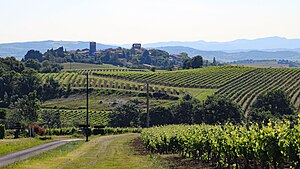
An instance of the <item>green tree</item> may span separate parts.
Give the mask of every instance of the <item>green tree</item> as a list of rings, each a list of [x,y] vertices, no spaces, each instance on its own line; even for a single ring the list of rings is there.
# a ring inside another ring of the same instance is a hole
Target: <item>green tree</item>
[[[37,70],[35,71],[39,71],[41,67],[41,64],[37,61],[33,59],[28,59],[27,61],[26,59],[25,65],[27,68],[31,68]]]
[[[61,96],[63,92],[63,90],[60,85],[59,82],[52,77],[48,78],[47,78],[45,82],[42,86],[42,92],[41,97],[43,101],[45,101],[51,99],[57,98]]]
[[[41,81],[39,77],[37,72],[35,70],[31,69],[25,69],[21,74],[20,78],[18,82],[18,95],[21,97],[30,93],[30,92],[37,91],[39,90],[41,85]]]
[[[55,50],[57,58],[58,57],[65,57],[64,48],[63,47],[59,47],[59,48]]]
[[[194,122],[194,115],[193,106],[197,104],[198,100],[190,99],[192,100],[182,100],[179,104],[171,106],[170,108],[172,112],[174,115],[174,123],[179,124],[193,124]]]
[[[0,77],[0,99],[4,99],[6,95],[6,101],[9,101],[9,103],[11,99],[10,99],[14,94],[18,93],[17,90],[19,82],[20,76],[20,74],[15,72],[16,71],[6,71],[2,73]]]
[[[140,127],[141,125],[141,116],[143,111],[139,104],[138,106],[138,101],[134,100],[133,101],[129,101],[126,103],[118,107],[112,112],[110,116],[110,120],[109,125],[113,127]]]
[[[274,117],[281,118],[286,115],[288,116],[293,115],[295,114],[294,109],[295,109],[291,103],[290,98],[286,92],[282,90],[274,90],[262,94],[258,96],[251,109],[250,114],[253,120],[260,121],[258,117],[262,116],[262,119],[265,119],[271,115]],[[269,112],[267,113],[260,113],[262,112]]]
[[[196,55],[198,56],[196,56],[191,59],[186,59],[183,63],[183,69],[187,69],[191,68],[196,69],[194,68],[199,68],[203,67],[203,60],[202,56]]]
[[[6,118],[7,110],[5,109],[0,109],[0,124],[3,124]]]
[[[218,65],[217,64],[215,57],[213,59],[212,65],[214,66]]]
[[[26,62],[28,60],[30,59],[37,60],[40,62],[42,62],[44,60],[43,55],[40,51],[34,50],[29,50],[24,57]]]
[[[189,69],[191,66],[191,59],[186,59],[185,61],[184,59],[183,65],[183,69]]]
[[[40,101],[38,100],[36,91],[33,92],[32,92],[27,95],[23,96],[23,98],[19,98],[11,107],[14,111],[16,116],[15,117],[15,118],[19,118],[19,121],[21,121],[25,123],[26,125],[31,124],[38,121],[38,112],[40,109]]]
[[[107,53],[106,51],[104,55],[101,59],[102,61],[107,62],[110,60],[111,56],[111,52],[109,51],[107,51]]]
[[[151,58],[148,50],[144,50],[142,54],[141,61],[142,63],[147,64],[151,64]]]
[[[7,57],[5,58],[0,58],[0,69],[2,69],[4,71],[14,71],[19,73],[23,71],[24,69],[24,65],[19,61],[17,59],[13,57]]]
[[[201,109],[194,113],[198,116],[198,119],[204,120],[202,121],[209,124],[213,124],[229,122],[237,123],[241,122],[243,118],[242,113],[241,107],[236,104],[229,99],[221,95],[212,95],[214,96],[209,96],[205,102],[204,102],[202,110]],[[202,116],[202,118],[199,118],[199,116]]]
[[[172,124],[174,120],[174,116],[171,110],[168,108],[160,106],[152,108],[149,110],[150,120],[150,126],[154,126],[163,125]],[[144,119],[146,119],[145,117]],[[146,113],[145,114],[146,116]]]
[[[183,57],[181,58],[189,58],[188,54],[184,52],[183,52],[179,54]]]
[[[64,68],[60,65],[56,63],[48,61],[49,60],[46,60],[42,62],[42,66],[40,70],[41,73],[57,73]]]
[[[191,61],[191,66],[194,70],[194,68],[199,68],[203,67],[203,60],[202,56],[198,56],[200,55],[193,57]]]
[[[60,128],[61,126],[61,121],[60,114],[59,110],[43,110],[41,114],[41,123],[48,126],[50,128],[48,129],[55,128]]]

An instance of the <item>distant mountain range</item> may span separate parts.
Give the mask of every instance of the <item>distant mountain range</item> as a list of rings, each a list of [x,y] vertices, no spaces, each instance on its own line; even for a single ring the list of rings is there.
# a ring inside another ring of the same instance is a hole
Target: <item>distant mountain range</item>
[[[270,59],[277,59],[300,60],[300,39],[290,39],[279,37],[269,37],[265,38],[261,38],[252,40],[240,39],[232,41],[224,42],[208,42],[200,40],[201,41],[187,42],[174,41],[170,42],[161,42],[145,44],[142,44],[143,47],[148,48],[156,48],[167,51],[171,54],[177,54],[183,52],[188,53],[191,57],[196,55],[200,55],[207,59],[211,59],[215,57],[220,61],[229,61],[251,59],[255,60]],[[56,48],[62,46],[68,50],[73,50],[80,49],[89,48],[89,42],[75,41],[38,41],[34,42],[5,43],[0,44],[0,56],[14,56],[20,58],[24,56],[28,50],[33,49],[38,50],[44,53],[47,49]],[[115,48],[119,45],[108,45],[97,43],[97,49]],[[131,44],[120,45],[119,46],[130,48]]]
[[[187,47],[179,46],[168,46],[166,47],[157,47],[157,48],[168,52],[172,54],[178,54],[182,52],[186,52],[189,56],[193,56],[200,55],[207,59],[212,60],[214,56],[218,61],[226,62],[230,61],[245,60],[249,59],[256,60],[274,60],[272,59],[280,60],[284,59],[286,60],[299,61],[300,59],[300,52],[298,52],[294,50],[289,51],[286,49],[282,51],[261,51],[257,50],[243,51],[234,52],[214,51],[205,51]]]
[[[200,50],[211,51],[227,51],[231,52],[232,51],[237,52],[235,51],[264,50],[279,50],[288,49],[293,50],[298,48],[299,51],[300,47],[300,39],[290,39],[279,37],[269,37],[265,38],[261,38],[252,40],[243,39],[240,39],[232,41],[224,42],[208,42],[200,40],[201,41],[185,42],[175,41],[169,42],[165,42],[151,43],[143,45],[144,47],[153,48],[169,46],[181,46],[188,47]]]

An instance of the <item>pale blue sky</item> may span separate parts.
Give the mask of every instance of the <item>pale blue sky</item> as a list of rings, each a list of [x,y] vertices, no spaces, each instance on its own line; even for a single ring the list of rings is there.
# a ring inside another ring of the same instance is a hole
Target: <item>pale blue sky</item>
[[[217,41],[225,41],[243,38],[251,39],[270,36],[278,36],[290,38],[300,38],[300,0],[0,0],[0,43],[9,42],[25,41],[48,40],[69,40],[96,41],[100,43],[118,44],[138,42],[145,43],[163,41],[192,41],[196,40]]]

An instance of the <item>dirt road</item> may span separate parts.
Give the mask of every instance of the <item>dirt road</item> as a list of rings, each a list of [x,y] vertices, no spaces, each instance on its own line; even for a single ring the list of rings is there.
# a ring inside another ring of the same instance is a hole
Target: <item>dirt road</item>
[[[95,136],[88,142],[83,143],[81,146],[76,148],[65,154],[61,154],[59,153],[44,157],[40,158],[30,158],[14,165],[9,168],[20,169],[24,169],[22,168],[31,169],[75,169],[126,169],[162,169],[163,167],[153,159],[149,156],[140,154],[134,150],[132,146],[133,140],[139,137],[139,134],[130,133],[126,134],[115,135],[101,136]]]

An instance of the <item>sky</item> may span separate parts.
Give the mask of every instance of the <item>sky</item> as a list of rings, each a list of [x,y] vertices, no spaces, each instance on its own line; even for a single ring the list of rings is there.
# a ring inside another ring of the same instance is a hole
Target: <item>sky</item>
[[[300,38],[300,0],[0,0],[0,43],[32,41],[47,40],[90,41],[95,41],[99,43],[112,44],[148,43],[166,41],[194,41],[198,40],[213,41],[228,41],[236,39],[251,39],[274,36],[290,38]]]

